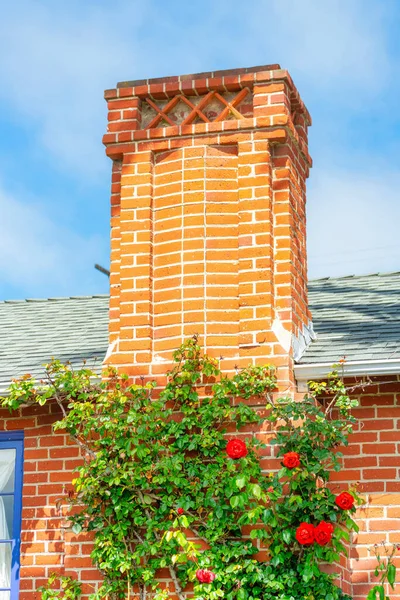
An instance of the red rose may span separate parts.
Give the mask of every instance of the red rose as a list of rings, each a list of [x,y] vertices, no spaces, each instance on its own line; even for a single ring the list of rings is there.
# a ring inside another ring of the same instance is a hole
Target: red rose
[[[184,509],[180,507],[177,509],[178,516],[179,515],[183,515],[184,513]]]
[[[333,524],[322,521],[315,527],[314,534],[316,543],[322,546],[327,545],[331,540],[334,529]]]
[[[314,527],[311,523],[302,522],[299,526],[296,531],[296,539],[300,544],[305,546],[310,545],[314,542]]]
[[[336,505],[343,510],[348,510],[352,508],[354,506],[354,502],[355,502],[354,498],[350,493],[346,492],[343,492],[336,496],[335,501]]]
[[[295,468],[300,466],[300,455],[296,452],[289,452],[283,455],[283,465],[288,468],[291,469]]]
[[[236,438],[229,441],[226,447],[226,451],[229,457],[233,459],[238,459],[246,456],[248,452],[246,445],[241,439]]]
[[[196,577],[200,583],[204,583],[208,584],[213,582],[216,577],[215,573],[207,569],[200,569],[196,571]]]

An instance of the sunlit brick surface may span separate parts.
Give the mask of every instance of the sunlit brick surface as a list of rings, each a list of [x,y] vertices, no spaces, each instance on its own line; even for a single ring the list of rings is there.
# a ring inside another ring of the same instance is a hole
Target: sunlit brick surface
[[[294,385],[291,340],[300,336],[310,320],[307,301],[305,223],[305,184],[311,162],[307,150],[307,128],[310,118],[287,72],[274,67],[268,67],[128,83],[106,92],[110,116],[108,132],[104,137],[107,153],[113,161],[111,294],[110,311],[110,364],[123,367],[133,376],[160,375],[171,358],[171,353],[187,336],[197,333],[201,344],[212,354],[223,358],[222,367],[229,371],[252,362],[262,363],[271,362],[279,367],[280,384],[284,390]]]

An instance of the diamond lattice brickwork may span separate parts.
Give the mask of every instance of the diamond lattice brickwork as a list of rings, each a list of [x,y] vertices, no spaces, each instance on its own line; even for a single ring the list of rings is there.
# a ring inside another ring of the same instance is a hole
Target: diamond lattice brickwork
[[[202,123],[218,122],[228,120],[238,120],[253,116],[253,101],[251,92],[248,88],[244,88],[238,93],[220,93],[212,91],[205,95],[189,98],[183,94],[179,94],[168,100],[156,101],[148,97],[144,100],[142,108],[142,125],[143,129]]]

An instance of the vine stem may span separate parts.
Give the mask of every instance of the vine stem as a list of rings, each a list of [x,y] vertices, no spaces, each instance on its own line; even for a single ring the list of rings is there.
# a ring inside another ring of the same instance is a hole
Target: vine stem
[[[46,376],[48,381],[53,388],[54,392],[54,397],[56,401],[62,412],[64,419],[66,419],[68,415],[63,404],[63,400],[59,393],[56,385],[54,381],[48,372],[46,372]],[[93,457],[97,455],[89,447],[88,445],[83,442],[77,437],[69,433],[70,436],[82,449]]]
[[[177,595],[180,600],[186,600],[179,582],[177,576],[176,572],[173,566],[171,564],[169,567],[169,571],[174,584]]]
[[[180,600],[186,600],[185,595],[184,595],[181,587],[175,570],[173,566],[171,565],[170,564],[169,569],[170,575],[175,587],[176,593],[179,599]],[[145,509],[148,519],[151,519],[151,515],[148,509]],[[143,502],[143,496],[139,491],[139,496]],[[160,537],[156,534],[155,534],[158,539]]]

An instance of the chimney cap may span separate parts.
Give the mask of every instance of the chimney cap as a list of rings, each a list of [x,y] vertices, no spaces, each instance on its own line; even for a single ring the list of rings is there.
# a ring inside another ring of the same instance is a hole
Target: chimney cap
[[[231,69],[220,70],[212,72],[204,72],[193,74],[188,74],[176,76],[171,76],[155,78],[126,81],[120,82],[117,84],[117,88],[132,87],[143,85],[162,83],[176,83],[180,81],[184,81],[201,79],[219,77],[235,76],[240,75],[265,71],[280,70],[280,64],[271,64],[269,65],[265,65],[252,67]]]

